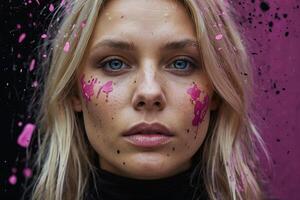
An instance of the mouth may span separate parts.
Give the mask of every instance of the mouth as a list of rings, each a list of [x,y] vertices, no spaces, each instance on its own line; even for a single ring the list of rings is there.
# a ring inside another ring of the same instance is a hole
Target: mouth
[[[174,135],[167,127],[159,123],[148,124],[146,123],[140,123],[132,127],[127,131],[122,134],[124,136],[125,140],[136,146],[141,147],[153,147],[163,145],[167,143],[171,140]]]

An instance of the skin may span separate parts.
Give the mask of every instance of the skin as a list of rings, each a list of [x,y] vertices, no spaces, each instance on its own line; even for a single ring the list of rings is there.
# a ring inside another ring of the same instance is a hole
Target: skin
[[[175,1],[164,0],[160,1],[134,0],[112,0],[107,3],[101,11],[87,48],[79,71],[78,86],[80,94],[72,99],[75,112],[83,112],[85,129],[90,143],[99,156],[100,167],[115,174],[138,179],[157,179],[171,176],[186,170],[191,166],[191,159],[201,145],[206,135],[209,123],[210,111],[216,108],[216,103],[212,100],[213,90],[208,78],[201,66],[198,47],[192,44],[179,49],[167,50],[162,48],[166,43],[187,39],[197,41],[194,26],[183,5]],[[169,143],[155,148],[144,148],[136,147],[124,140],[122,132],[141,122],[159,122],[168,127],[174,135]],[[203,114],[203,121],[196,126],[191,123],[195,117],[194,111],[196,102],[187,91],[193,87],[202,91],[197,101],[204,102],[204,98],[208,99],[206,110]],[[105,39],[129,42],[136,47],[132,50],[124,50],[98,44]],[[194,62],[195,66],[185,61],[182,70],[178,62],[182,57],[189,59]],[[119,60],[105,64],[106,67],[100,67],[102,62],[113,57]],[[111,88],[106,87],[105,93],[101,89],[112,80]],[[89,95],[85,88],[94,85],[89,90]]]

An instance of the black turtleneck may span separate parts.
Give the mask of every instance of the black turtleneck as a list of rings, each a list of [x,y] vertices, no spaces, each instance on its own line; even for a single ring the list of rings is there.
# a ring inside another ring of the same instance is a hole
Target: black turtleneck
[[[203,189],[204,187],[201,182],[198,191],[192,186],[190,178],[193,171],[193,167],[187,170],[170,177],[152,180],[147,180],[135,179],[114,174],[108,171],[98,168],[96,172],[96,186],[91,181],[90,189],[87,194],[87,200],[155,200],[204,200],[208,199],[206,193]],[[99,193],[97,195],[96,189]]]

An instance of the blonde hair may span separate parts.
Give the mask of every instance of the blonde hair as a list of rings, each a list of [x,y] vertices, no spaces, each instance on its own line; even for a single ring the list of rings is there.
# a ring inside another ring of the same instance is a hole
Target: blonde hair
[[[263,141],[256,128],[249,117],[253,83],[251,69],[245,46],[230,14],[233,12],[226,3],[221,0],[183,0],[183,4],[187,9],[195,26],[204,68],[214,88],[215,96],[220,102],[218,109],[211,116],[207,136],[201,147],[201,159],[199,159],[199,165],[194,172],[194,177],[198,176],[204,179],[204,184],[210,199],[265,199],[262,183],[262,178],[259,167],[258,148],[262,149],[268,159],[268,154]],[[42,88],[43,93],[40,102],[40,107],[37,122],[39,128],[38,137],[39,146],[34,165],[37,171],[34,181],[32,196],[32,200],[49,199],[83,199],[88,185],[88,178],[90,174],[94,175],[94,160],[96,155],[85,136],[83,124],[77,113],[73,111],[70,98],[74,93],[78,69],[101,8],[104,4],[104,0],[76,0],[69,4],[65,10],[61,12],[57,11],[56,17],[61,17],[62,22],[59,27],[58,32],[54,40],[50,41],[52,52],[49,70],[43,71],[45,84]],[[64,54],[63,49],[67,41],[71,46],[69,52]],[[216,35],[220,35],[220,40],[215,39]],[[86,27],[80,28],[84,21]]]

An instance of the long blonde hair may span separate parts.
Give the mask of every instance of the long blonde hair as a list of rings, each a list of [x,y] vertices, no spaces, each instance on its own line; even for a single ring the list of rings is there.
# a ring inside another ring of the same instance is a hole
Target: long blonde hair
[[[231,15],[233,11],[223,0],[182,0],[195,26],[204,68],[214,88],[215,94],[214,98],[218,98],[220,103],[218,109],[211,115],[207,137],[201,147],[201,155],[199,161],[199,165],[194,172],[193,176],[199,175],[203,180],[210,199],[253,199],[257,200],[265,198],[259,166],[258,149],[262,149],[265,154],[269,159],[263,140],[249,117],[253,83],[251,68],[247,53],[238,30]],[[85,136],[84,127],[79,115],[73,111],[70,98],[74,94],[76,86],[76,74],[95,24],[104,0],[75,0],[57,11],[56,18],[60,18],[61,22],[56,37],[51,42],[51,59],[44,64],[42,95],[40,102],[39,114],[37,118],[38,132],[38,150],[34,162],[36,173],[34,180],[32,196],[32,200],[49,199],[83,199],[88,186],[88,178],[90,174],[94,176],[94,160],[96,155]],[[71,47],[68,53],[63,52],[64,46],[67,42]],[[85,27],[81,28],[84,22]],[[219,39],[214,38],[218,35]]]

